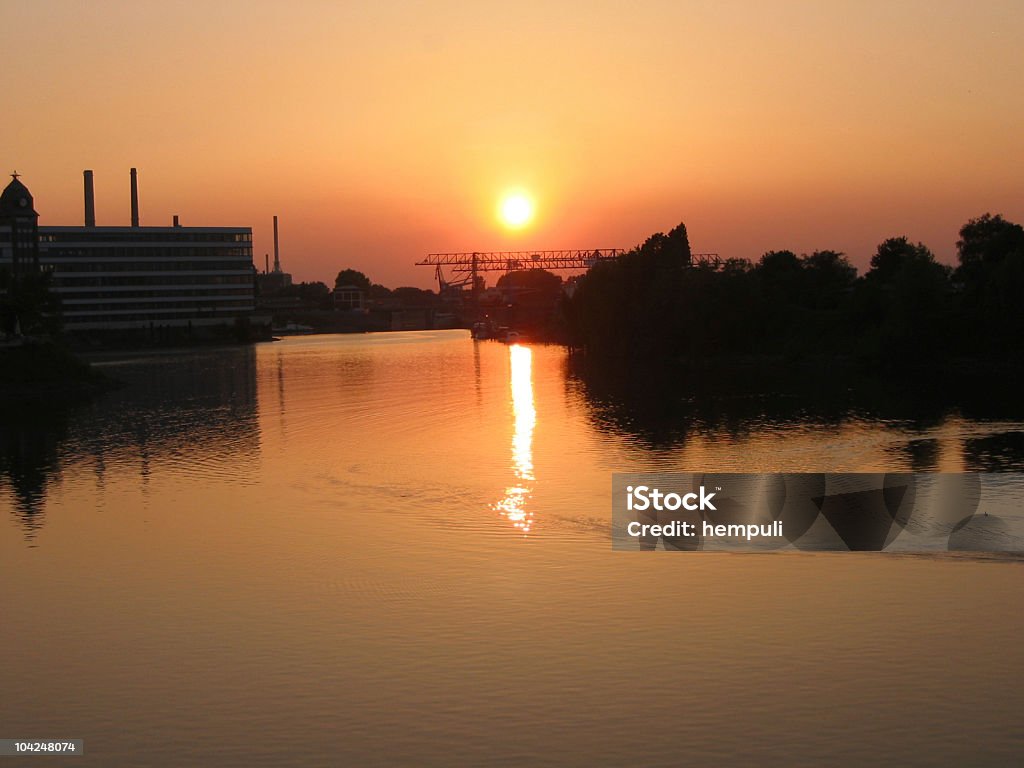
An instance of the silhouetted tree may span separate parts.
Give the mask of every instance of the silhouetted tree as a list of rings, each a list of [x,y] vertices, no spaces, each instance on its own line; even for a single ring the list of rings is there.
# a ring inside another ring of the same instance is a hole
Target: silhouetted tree
[[[957,244],[959,264],[954,276],[963,289],[964,325],[980,344],[997,351],[1009,347],[1024,349],[1024,228],[997,215],[985,214],[969,221],[960,229],[960,239]]]
[[[809,305],[821,309],[834,309],[838,307],[845,293],[851,289],[856,279],[856,269],[849,263],[844,254],[830,250],[824,250],[800,257],[805,277],[805,293]]]
[[[547,270],[537,268],[525,270],[516,270],[503,275],[497,280],[496,287],[500,289],[512,289],[536,291],[541,293],[557,295],[561,289],[562,281],[561,277]]]
[[[872,329],[873,336],[862,339],[861,351],[892,361],[898,358],[908,360],[934,355],[940,345],[949,343],[951,299],[950,268],[938,263],[929,249],[922,243],[913,244],[904,236],[890,238],[880,243],[870,263],[871,267],[860,285],[853,312],[860,327]]]
[[[32,272],[16,275],[4,268],[0,272],[0,329],[10,334],[18,325],[23,334],[55,334],[61,330],[60,304],[59,296],[51,290],[52,280],[52,273],[48,271]]]
[[[335,284],[336,288],[348,285],[357,287],[369,293],[371,286],[371,281],[364,273],[348,268],[340,271],[336,277]]]
[[[803,280],[803,264],[793,251],[783,250],[781,251],[769,251],[762,255],[755,269],[756,275],[765,299],[775,305],[776,309],[796,304],[802,292]]]
[[[437,295],[433,291],[409,286],[395,288],[391,293],[391,297],[397,300],[404,306],[430,306],[436,304],[438,299]]]
[[[681,324],[685,321],[679,311],[682,300],[683,272],[691,263],[691,253],[685,225],[681,224],[667,234],[661,233],[651,236],[645,243],[612,262],[598,262],[579,282],[575,297],[566,307],[568,329],[576,342],[612,354],[639,356],[650,354],[660,347],[663,352],[676,352],[665,348],[681,341]]]
[[[888,238],[878,246],[875,255],[871,258],[869,271],[865,277],[870,280],[876,280],[885,284],[891,283],[909,264],[918,263],[934,263],[934,257],[930,250],[921,243],[911,244],[906,236]]]
[[[753,265],[748,260],[731,258],[724,261],[717,267],[703,265],[686,270],[681,281],[677,315],[681,319],[674,330],[681,342],[674,345],[677,351],[685,356],[697,358],[729,354],[741,354],[751,351],[760,337],[763,309],[757,288]]]
[[[317,281],[313,282],[302,282],[283,287],[275,294],[280,297],[297,297],[305,308],[319,308],[326,309],[332,307],[332,300],[328,286],[322,282]]]
[[[966,224],[961,230],[960,265],[954,282],[951,268],[939,263],[926,246],[903,237],[891,237],[878,245],[867,274],[858,280],[856,270],[841,252],[823,250],[799,257],[791,251],[769,251],[755,265],[733,258],[716,266],[692,264],[684,226],[652,237],[616,261],[599,263],[578,281],[575,296],[564,303],[565,321],[574,342],[606,358],[686,359],[752,353],[784,353],[787,359],[807,353],[855,357],[872,365],[941,360],[952,355],[1024,351],[1024,228],[989,214]]]
[[[802,266],[799,258],[792,251],[783,250],[781,251],[769,251],[763,254],[758,264],[758,268],[765,277],[770,278],[798,274]]]
[[[386,287],[380,284],[374,283],[370,286],[368,295],[371,300],[376,301],[382,301],[388,299],[392,296],[392,291]]]
[[[727,258],[721,263],[720,272],[728,277],[738,277],[746,275],[752,271],[754,267],[748,259],[738,258]]]
[[[960,229],[957,247],[960,267],[956,276],[966,283],[978,278],[985,269],[1001,263],[1008,257],[1024,249],[1024,228],[1017,224],[1007,221],[1000,215],[992,215],[987,213],[980,217],[969,221]]]
[[[943,306],[950,290],[951,269],[938,263],[930,250],[922,243],[913,244],[905,237],[885,239],[878,247],[870,262],[871,268],[865,277],[866,282],[876,284],[889,293],[889,300],[898,306],[904,314],[936,311]]]

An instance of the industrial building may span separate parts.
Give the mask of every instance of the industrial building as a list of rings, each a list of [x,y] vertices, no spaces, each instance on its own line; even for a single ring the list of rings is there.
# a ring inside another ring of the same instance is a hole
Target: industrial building
[[[292,285],[292,276],[282,270],[280,261],[279,240],[278,218],[275,214],[273,218],[273,234],[274,264],[272,272],[269,265],[269,254],[265,254],[265,270],[257,275],[257,285],[261,299],[271,297]]]
[[[196,328],[233,325],[254,320],[255,303],[252,231],[250,227],[182,227],[176,215],[171,226],[140,226],[137,171],[131,168],[131,226],[96,226],[92,170],[84,172],[84,226],[35,226],[33,202],[25,187],[16,177],[2,195],[14,205],[27,196],[26,216],[19,220],[14,209],[0,216],[0,269],[23,270],[29,248],[23,241],[27,232],[36,229],[38,268],[52,272],[51,290],[59,296],[64,329],[69,332],[106,330]]]

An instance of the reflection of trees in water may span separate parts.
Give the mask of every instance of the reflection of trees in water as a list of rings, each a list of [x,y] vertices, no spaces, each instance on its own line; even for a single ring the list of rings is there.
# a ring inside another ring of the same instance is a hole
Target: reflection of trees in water
[[[965,464],[968,470],[975,471],[1018,472],[1024,471],[1024,431],[1011,431],[984,437],[966,439],[964,447]]]
[[[100,485],[106,472],[117,466],[136,466],[144,484],[152,467],[167,462],[176,463],[188,470],[208,470],[225,463],[234,465],[259,453],[255,351],[251,346],[161,356],[108,366],[105,371],[128,385],[81,406],[58,409],[45,402],[22,408],[4,417],[0,429],[0,484],[9,485],[15,499],[15,511],[29,537],[41,526],[47,486],[65,463],[90,458]]]
[[[904,456],[912,470],[921,472],[934,471],[938,468],[941,450],[940,442],[935,438],[910,439],[905,445],[900,447],[900,451]]]
[[[972,378],[969,373],[907,378],[871,376],[838,363],[830,366],[732,363],[690,368],[624,371],[599,365],[581,355],[567,358],[567,386],[579,392],[587,407],[588,417],[597,429],[623,434],[652,449],[680,448],[694,435],[715,435],[739,440],[766,429],[804,426],[834,428],[854,419],[914,431],[938,427],[952,414],[976,421],[1024,418],[1019,398],[987,377]],[[1011,432],[965,441],[966,469],[977,471],[1024,470],[1024,432]],[[915,439],[896,449],[915,471],[937,470],[941,448],[935,439]]]
[[[627,434],[654,448],[682,446],[691,435],[713,433],[741,439],[766,428],[805,424],[837,427],[852,416],[863,417],[868,409],[868,392],[854,390],[834,380],[823,386],[821,372],[805,371],[799,374],[753,367],[712,368],[621,372],[594,365],[579,357],[569,359],[569,376],[579,382],[596,424]],[[907,403],[900,416],[924,424],[934,424],[941,420],[943,412],[923,409],[920,403]]]
[[[59,448],[68,431],[68,415],[66,410],[48,405],[38,405],[3,409],[0,420],[0,483],[9,487],[14,503],[13,513],[19,518],[28,539],[32,539],[42,524],[47,485],[59,471]]]

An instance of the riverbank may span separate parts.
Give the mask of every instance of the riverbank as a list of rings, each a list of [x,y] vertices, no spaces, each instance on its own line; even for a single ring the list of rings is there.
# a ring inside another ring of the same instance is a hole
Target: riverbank
[[[46,400],[72,401],[89,398],[121,386],[120,382],[97,370],[66,347],[51,341],[30,341],[23,344],[0,349],[0,399],[7,405]]]

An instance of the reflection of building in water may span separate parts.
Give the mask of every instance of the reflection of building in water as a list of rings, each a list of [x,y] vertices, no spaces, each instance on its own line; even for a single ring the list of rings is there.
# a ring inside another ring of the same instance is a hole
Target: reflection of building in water
[[[197,463],[256,456],[259,448],[257,409],[255,347],[242,346],[233,348],[165,356],[104,368],[107,373],[126,382],[126,387],[105,397],[97,405],[73,419],[68,448],[75,455],[103,455],[108,466],[113,465],[112,456],[123,455],[134,461],[146,460],[152,467],[168,457]]]
[[[534,480],[532,445],[533,432],[536,422],[536,412],[534,404],[532,373],[532,351],[527,347],[513,344],[509,348],[510,363],[511,394],[514,418],[514,431],[512,441],[512,461],[514,481],[506,490],[505,497],[495,506],[519,529],[528,533],[533,523],[533,513],[525,508],[532,489],[528,484]]]
[[[59,450],[68,428],[68,415],[65,410],[49,404],[37,411],[23,407],[0,412],[0,488],[7,486],[11,495],[12,511],[20,520],[27,538],[32,539],[38,529],[42,527],[47,485],[59,471]]]
[[[21,408],[16,415],[4,414],[0,422],[0,489],[8,492],[13,503],[12,512],[19,517],[28,537],[41,526],[48,484],[66,467],[75,463],[93,467],[96,486],[102,488],[108,475],[116,473],[138,477],[144,488],[149,474],[168,466],[182,478],[230,476],[234,478],[257,472],[260,443],[256,381],[255,348],[248,346],[138,360],[104,367],[109,374],[128,385],[82,408],[59,411],[47,402]]]

